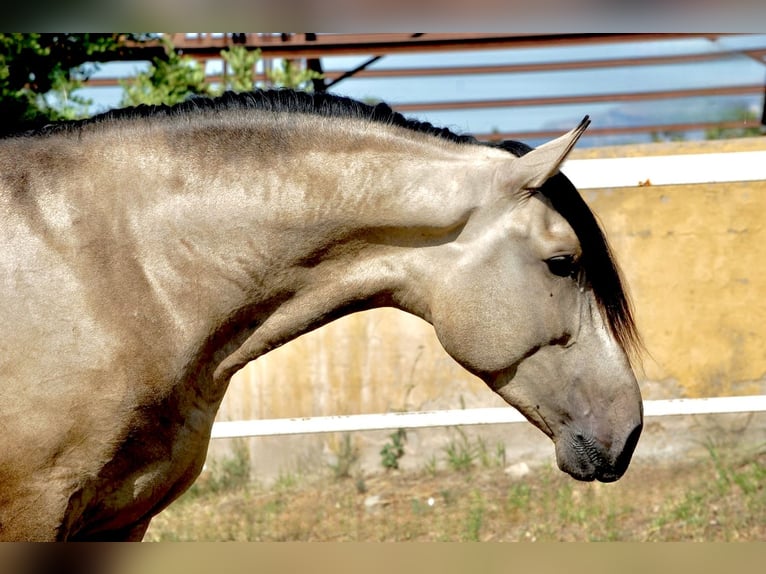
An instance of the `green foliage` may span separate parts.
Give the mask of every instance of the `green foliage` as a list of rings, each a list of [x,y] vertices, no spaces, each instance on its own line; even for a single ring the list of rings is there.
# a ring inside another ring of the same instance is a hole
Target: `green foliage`
[[[193,58],[180,55],[166,38],[162,40],[166,50],[164,57],[156,57],[147,71],[121,83],[125,91],[122,105],[155,104],[173,105],[180,102],[192,95],[219,95],[225,91],[249,91],[262,86],[255,81],[255,67],[261,58],[261,50],[248,50],[245,46],[235,45],[221,51],[220,55],[226,64],[225,72],[222,83],[216,87],[208,83],[203,66]],[[266,73],[269,81],[273,86],[307,90],[312,88],[311,80],[322,76],[314,71],[304,69],[292,61],[287,59],[282,61],[281,67]]]
[[[735,138],[761,135],[761,128],[757,126],[753,127],[731,128],[710,128],[705,131],[705,139],[710,140]],[[742,121],[743,123],[759,119],[758,113],[745,107],[741,107],[730,112],[725,119],[728,121]]]
[[[399,468],[399,461],[405,453],[404,448],[404,444],[406,441],[406,431],[403,429],[399,429],[390,435],[389,434],[390,442],[386,443],[380,452],[381,458],[381,463],[384,468],[388,470]]]
[[[165,48],[165,57],[155,57],[148,70],[128,80],[121,80],[120,85],[125,89],[121,104],[127,106],[144,104],[155,105],[159,104],[172,105],[182,102],[191,95],[209,93],[209,88],[205,80],[205,73],[203,67],[194,59],[180,55],[168,40],[163,39],[163,44]]]
[[[704,131],[704,140],[713,140],[746,137],[756,136],[761,135],[761,127],[755,126],[744,127],[745,122],[750,123],[759,121],[759,115],[757,111],[748,108],[744,106],[740,106],[729,111],[722,117],[718,117],[716,121],[723,122],[740,121],[743,123],[743,127],[732,128],[730,127],[715,127],[709,128]],[[655,131],[650,134],[651,142],[673,142],[684,141],[688,138],[683,132],[665,131]]]
[[[495,466],[505,467],[506,463],[506,448],[504,443],[500,442],[496,443],[494,452],[491,451],[486,440],[482,437],[477,437],[474,449],[476,456],[482,467],[487,468]]]
[[[733,457],[722,452],[711,440],[705,444],[710,457],[710,472],[698,488],[683,492],[681,496],[662,506],[653,519],[650,539],[666,539],[669,533],[676,538],[700,539],[700,532],[708,534],[718,530],[725,540],[738,539],[740,530],[745,530],[752,524],[762,524],[762,518],[766,512],[766,490],[763,485],[766,474],[762,445],[756,448],[761,452],[752,454],[743,460],[740,454]],[[728,509],[728,517],[724,516],[724,509]]]
[[[766,465],[759,463],[757,459],[737,467],[731,461],[727,461],[713,441],[709,439],[705,445],[710,457],[712,465],[716,475],[715,486],[721,496],[728,495],[736,486],[746,495],[754,495],[761,488],[766,477]]]
[[[708,439],[705,446],[710,456],[713,467],[715,471],[716,477],[715,483],[720,495],[724,495],[731,486],[732,482],[732,477],[730,469],[723,461],[718,448],[712,440]]]
[[[684,133],[670,130],[663,130],[661,131],[654,131],[650,133],[650,138],[653,143],[664,142],[678,142],[685,141],[686,137]]]
[[[274,484],[274,490],[287,490],[296,486],[299,482],[299,476],[294,473],[284,471],[280,471],[280,472]]]
[[[31,129],[52,121],[87,117],[92,102],[76,93],[99,67],[99,62],[114,60],[129,52],[128,40],[139,43],[158,40],[157,34],[82,33],[78,34],[0,33],[0,108],[3,112],[0,122],[0,135]],[[217,95],[225,90],[244,91],[256,88],[255,67],[261,56],[259,50],[248,50],[242,46],[233,46],[220,53],[227,64],[226,76],[221,86],[212,86],[207,80],[203,66],[192,58],[180,54],[168,40],[160,38],[165,52],[153,58],[148,70],[120,83],[124,90],[121,105],[158,104],[170,105],[183,101],[191,95]],[[279,68],[268,73],[269,82],[276,86],[311,90],[311,79],[322,77],[316,72],[304,69],[294,61],[284,60]]]
[[[255,50],[249,50],[242,45],[232,46],[226,50],[221,51],[221,56],[227,64],[227,71],[221,91],[230,90],[239,92],[252,90],[255,86],[254,75],[255,66],[261,57],[261,52],[259,49]]]
[[[287,88],[310,91],[312,88],[311,80],[321,78],[322,74],[312,70],[303,69],[292,60],[284,59],[281,63],[281,67],[267,72],[267,76],[273,85]]]
[[[0,127],[0,133],[9,133],[33,127],[52,120],[81,118],[87,115],[90,102],[73,94],[91,74],[99,68],[96,62],[109,58],[127,38],[141,40],[145,38],[133,35],[129,36],[114,34],[70,34],[0,33],[0,107],[3,111]]]

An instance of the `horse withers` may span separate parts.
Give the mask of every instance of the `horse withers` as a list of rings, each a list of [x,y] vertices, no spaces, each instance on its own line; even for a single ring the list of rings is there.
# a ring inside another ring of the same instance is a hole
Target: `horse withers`
[[[173,107],[145,107],[109,112],[89,120],[64,123],[0,140],[0,287],[1,355],[0,540],[141,540],[151,519],[192,484],[203,464],[215,415],[232,374],[248,362],[304,333],[351,312],[382,306],[396,307],[429,320],[445,350],[553,439],[559,468],[580,480],[615,481],[625,472],[642,428],[642,402],[629,360],[639,341],[617,267],[593,214],[559,168],[588,123],[534,150],[514,141],[492,146],[402,117],[383,104],[372,106],[330,95],[271,91],[192,100]]]

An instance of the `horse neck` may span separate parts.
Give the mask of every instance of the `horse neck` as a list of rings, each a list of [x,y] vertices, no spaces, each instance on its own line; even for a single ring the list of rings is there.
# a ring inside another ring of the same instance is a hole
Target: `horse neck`
[[[187,222],[198,238],[206,237],[208,251],[236,249],[243,258],[252,258],[253,265],[246,273],[273,277],[269,267],[313,264],[340,255],[342,245],[359,250],[364,244],[398,240],[413,242],[418,235],[428,239],[453,231],[479,205],[485,202],[491,186],[493,154],[506,155],[480,146],[462,146],[423,135],[384,126],[362,124],[361,134],[355,122],[313,120],[317,125],[279,136],[278,150],[272,141],[274,126],[263,127],[246,137],[238,134],[241,145],[226,140],[234,139],[227,133],[207,135],[214,143],[195,147],[179,142],[172,146],[143,152],[150,178],[160,178],[165,191],[159,198],[150,184],[152,199],[168,205],[152,208],[152,213]],[[153,229],[167,228],[166,222],[158,220]]]
[[[131,190],[120,195],[131,220],[130,226],[142,270],[175,334],[183,333],[185,354],[199,357],[197,364],[213,362],[216,381],[226,381],[241,365],[302,334],[349,312],[390,304],[423,316],[411,274],[416,248],[448,243],[491,188],[493,150],[476,146],[462,146],[388,128],[366,126],[363,133],[349,137],[350,126],[338,121],[338,133],[326,119],[322,124],[328,133],[302,131],[294,136],[282,134],[277,144],[267,137],[242,138],[242,132],[197,134],[188,141],[163,139],[144,143],[126,157],[126,150],[110,152],[100,160],[113,168],[108,184],[122,179]],[[401,292],[410,293],[406,300],[396,295]]]

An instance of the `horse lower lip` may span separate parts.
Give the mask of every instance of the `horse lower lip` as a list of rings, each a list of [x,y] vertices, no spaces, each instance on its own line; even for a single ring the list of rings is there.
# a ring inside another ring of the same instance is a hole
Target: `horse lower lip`
[[[596,479],[595,475],[591,474],[585,475],[579,475],[571,474],[572,477],[579,481],[584,482],[592,482]]]
[[[586,482],[591,482],[595,480],[604,483],[609,483],[617,481],[622,476],[620,473],[609,470],[594,469],[587,472],[579,469],[574,471],[570,470],[565,471],[573,478],[579,481]]]
[[[600,482],[605,483],[609,483],[617,481],[621,476],[621,475],[614,473],[605,473],[595,477]]]

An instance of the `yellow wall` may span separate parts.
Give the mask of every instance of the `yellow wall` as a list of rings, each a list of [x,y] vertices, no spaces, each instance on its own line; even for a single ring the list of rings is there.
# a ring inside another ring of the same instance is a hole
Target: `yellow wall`
[[[762,393],[766,379],[766,305],[760,299],[766,292],[766,182],[589,190],[582,194],[602,221],[633,295],[637,318],[648,352],[640,375],[645,398]],[[441,349],[430,326],[414,317],[388,308],[349,316],[295,341],[252,363],[235,376],[219,415],[220,420],[304,416],[501,405],[500,401],[480,381],[464,372]],[[742,140],[688,144],[662,144],[577,151],[576,158],[766,149],[764,137]]]
[[[630,286],[638,322],[649,352],[644,362],[643,380],[662,383],[644,386],[650,395],[714,396],[763,392],[766,375],[766,306],[762,300],[766,288],[766,181],[704,185],[655,186],[610,190],[587,190],[582,193],[603,223]],[[708,153],[741,150],[766,149],[766,138],[750,138],[730,141],[652,145],[584,151],[578,157],[621,155],[653,155],[677,153]]]

